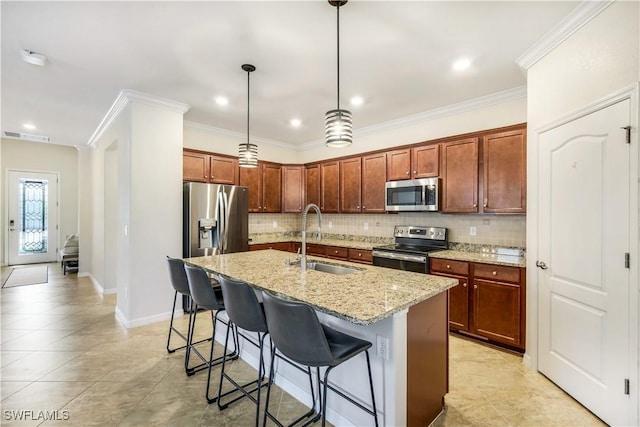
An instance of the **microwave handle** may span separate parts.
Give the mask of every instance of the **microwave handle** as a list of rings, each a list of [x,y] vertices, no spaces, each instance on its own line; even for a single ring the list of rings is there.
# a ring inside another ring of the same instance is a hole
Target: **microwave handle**
[[[425,205],[427,204],[427,185],[423,185],[422,188],[422,204]]]

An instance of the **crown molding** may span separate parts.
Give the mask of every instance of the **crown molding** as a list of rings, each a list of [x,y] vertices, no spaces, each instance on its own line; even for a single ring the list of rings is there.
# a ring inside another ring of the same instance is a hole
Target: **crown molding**
[[[594,1],[583,1],[554,27],[524,53],[516,59],[516,63],[525,70],[527,70],[590,21],[596,16],[611,5],[616,0],[598,0]]]
[[[246,139],[247,134],[216,127],[188,121],[184,121],[184,126],[187,127],[218,135],[225,135],[243,141]],[[257,137],[251,136],[251,142],[256,143],[265,144],[281,148],[292,150],[297,150],[298,148],[296,145],[266,138]]]
[[[357,129],[353,133],[354,139],[360,137],[376,133],[414,125],[427,121],[458,114],[465,112],[506,102],[517,99],[526,98],[527,93],[526,86],[517,87],[485,96],[434,109],[393,120]],[[303,151],[317,148],[324,145],[324,140],[315,140],[296,147],[297,151]]]
[[[86,144],[94,149],[96,143],[110,126],[126,105],[132,102],[148,105],[161,107],[167,109],[174,110],[182,115],[189,110],[190,106],[186,104],[132,90],[124,89],[120,93]]]

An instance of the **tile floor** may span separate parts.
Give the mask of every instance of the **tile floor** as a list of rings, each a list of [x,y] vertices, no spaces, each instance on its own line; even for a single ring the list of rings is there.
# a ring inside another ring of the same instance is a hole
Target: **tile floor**
[[[253,404],[246,400],[220,412],[216,405],[208,405],[204,397],[206,375],[202,372],[187,378],[183,370],[183,352],[168,354],[165,349],[168,321],[127,330],[114,317],[115,296],[99,296],[87,278],[77,278],[76,274],[63,275],[59,263],[49,267],[49,283],[0,290],[1,324],[0,343],[0,425],[79,425],[130,426],[155,425],[250,426],[253,421]],[[592,426],[604,424],[540,374],[532,372],[523,366],[519,356],[451,336],[450,391],[446,398],[446,410],[434,424],[438,426],[570,426]],[[278,388],[274,395],[273,408],[281,420],[291,419],[306,408]],[[239,377],[252,378],[255,372],[240,360],[232,364],[232,373]],[[43,421],[41,411],[57,412],[58,421]],[[19,410],[32,412],[23,414],[35,419],[18,421],[10,418]],[[204,335],[210,323],[201,320],[199,334]]]

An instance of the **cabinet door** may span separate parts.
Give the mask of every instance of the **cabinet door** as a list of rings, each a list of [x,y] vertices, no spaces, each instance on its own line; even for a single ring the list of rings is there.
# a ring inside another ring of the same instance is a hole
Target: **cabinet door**
[[[484,177],[483,206],[484,212],[499,213],[526,213],[526,130],[520,130],[489,135],[483,138],[483,159]]]
[[[253,213],[262,212],[262,168],[260,164],[259,166],[254,168],[240,167],[239,176],[240,185],[248,187],[248,212]]]
[[[320,193],[320,165],[312,165],[310,166],[306,166],[305,171],[305,197],[306,201],[304,205],[312,203],[321,206]]]
[[[307,243],[306,248],[306,254],[309,255],[313,255],[318,256],[325,257],[326,253],[326,246],[321,244]]]
[[[433,144],[425,146],[412,148],[411,159],[411,174],[413,179],[432,177],[438,177],[439,173],[439,158],[440,146],[437,144]]]
[[[200,153],[184,152],[183,155],[183,181],[188,182],[209,182],[210,160],[210,155]]]
[[[362,212],[369,213],[385,212],[385,193],[386,171],[386,157],[385,153],[371,155],[362,157]]]
[[[322,212],[329,213],[340,213],[339,204],[340,193],[339,188],[340,167],[338,160],[321,164],[320,173],[321,171],[321,202],[320,207]]]
[[[281,188],[282,190],[281,166],[274,164],[263,164],[263,182],[262,186],[263,192],[263,201],[262,212],[277,213],[281,212]]]
[[[220,184],[237,185],[238,181],[238,160],[234,158],[214,156],[210,156],[210,182]]]
[[[411,149],[407,148],[407,149],[394,150],[386,153],[387,169],[387,181],[411,179]]]
[[[458,279],[458,285],[448,290],[449,294],[449,324],[452,329],[467,331],[469,330],[469,293],[468,278],[451,276]]]
[[[514,347],[523,348],[523,337],[521,331],[522,314],[521,309],[521,288],[519,284],[493,281],[482,279],[474,279],[473,286],[473,321],[472,332],[476,334],[497,342],[506,344]]]
[[[478,138],[471,138],[463,140],[444,143],[442,145],[442,167],[441,174],[443,183],[442,200],[442,212],[457,212],[461,213],[470,212],[478,212]]]
[[[361,158],[359,157],[354,159],[340,160],[340,173],[341,177],[340,186],[340,200],[341,212],[346,213],[359,213],[361,210],[361,204],[362,196],[361,189],[362,167]]]
[[[285,166],[283,169],[283,187],[282,191],[283,195],[283,212],[288,213],[297,213],[302,212],[303,204],[303,172],[304,170],[302,166]]]
[[[349,248],[348,251],[348,261],[353,262],[367,264],[371,265],[373,262],[372,255],[372,251],[363,249]]]

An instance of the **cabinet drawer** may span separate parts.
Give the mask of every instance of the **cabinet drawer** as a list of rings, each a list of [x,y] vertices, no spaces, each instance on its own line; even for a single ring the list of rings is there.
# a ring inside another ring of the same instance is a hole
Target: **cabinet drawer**
[[[359,262],[368,264],[372,264],[372,251],[352,248],[348,248],[348,257],[349,261],[355,262]]]
[[[432,258],[430,259],[431,265],[431,273],[437,273],[454,274],[467,276],[469,272],[469,262]]]
[[[520,269],[516,267],[501,266],[495,265],[474,263],[474,278],[479,278],[491,280],[509,282],[516,283],[520,283]]]
[[[342,259],[346,260],[348,257],[348,248],[332,246],[327,246],[326,249],[326,256],[330,258]]]
[[[326,246],[325,245],[308,243],[306,246],[306,251],[307,255],[310,255],[325,256],[325,250]]]

